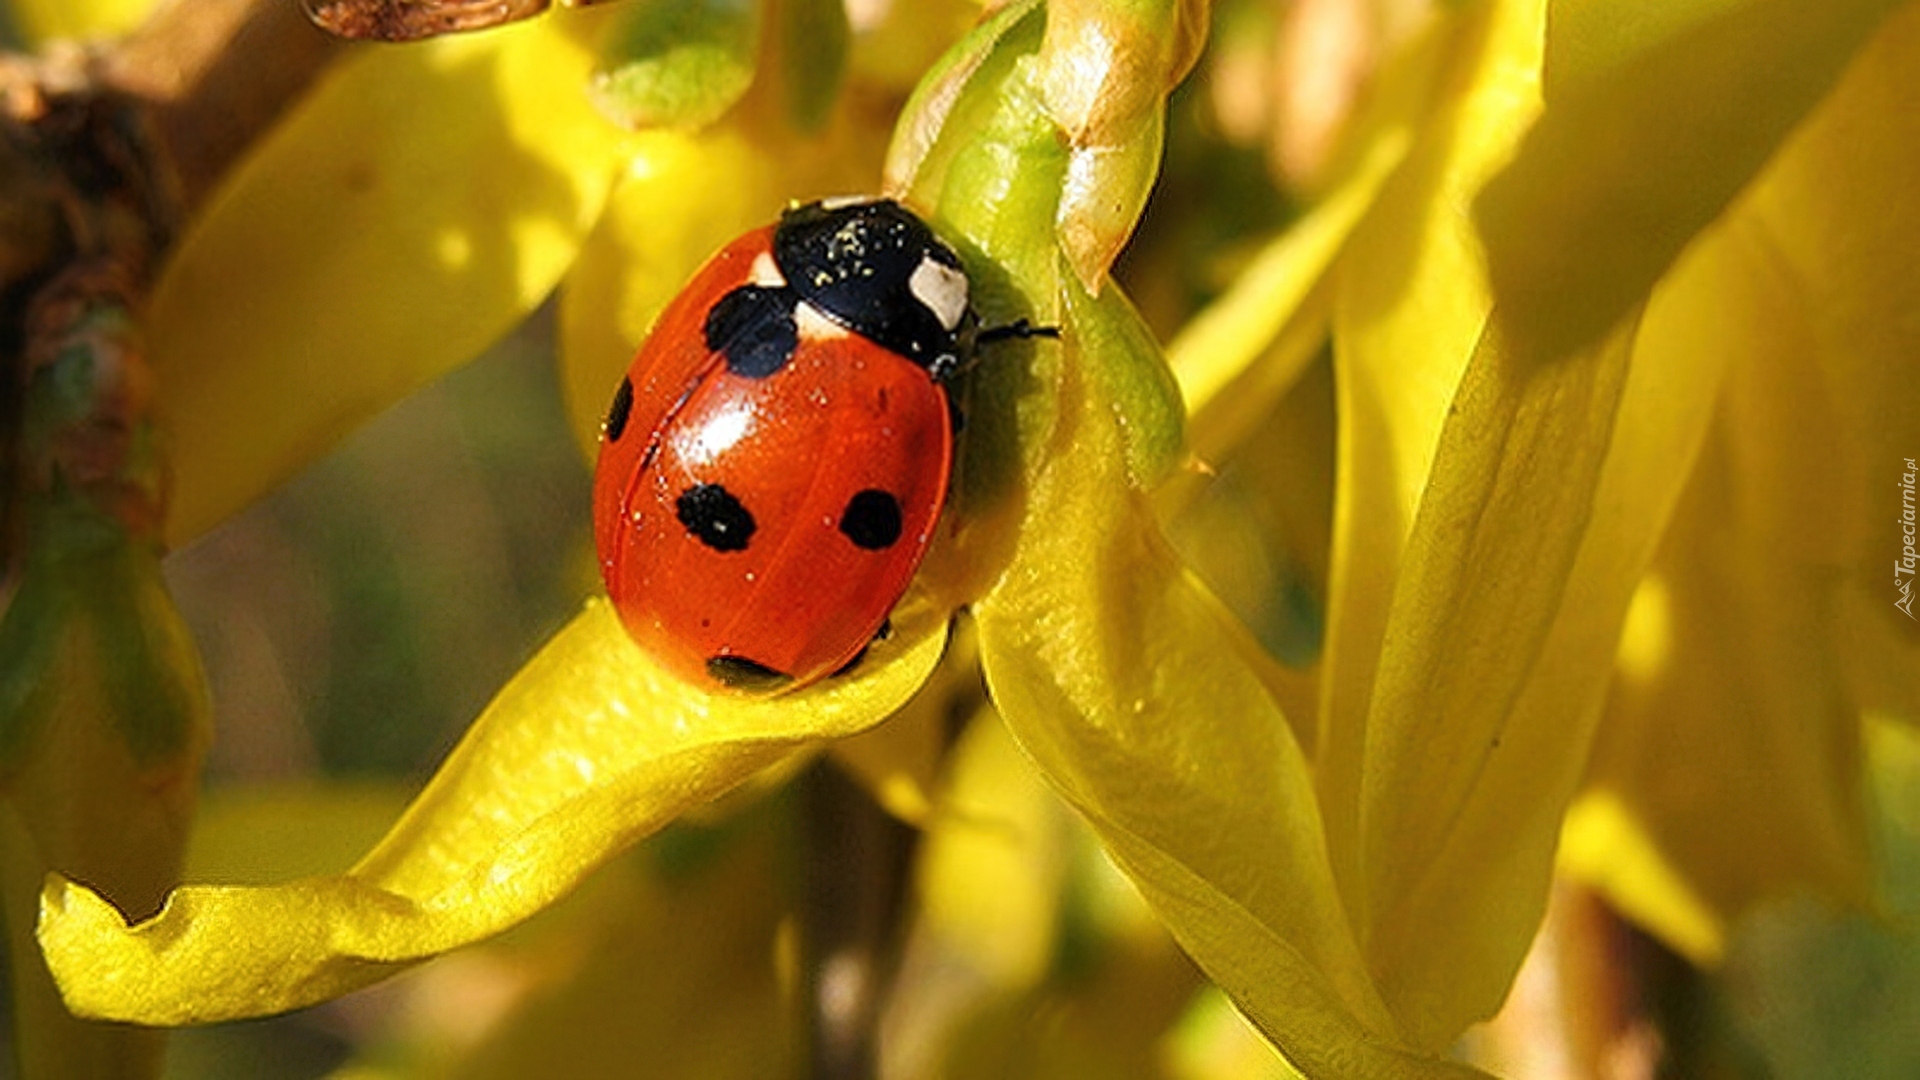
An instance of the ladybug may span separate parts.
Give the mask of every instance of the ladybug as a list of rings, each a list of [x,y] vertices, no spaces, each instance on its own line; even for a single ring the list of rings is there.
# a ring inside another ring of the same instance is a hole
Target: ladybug
[[[603,428],[594,484],[595,535],[605,586],[628,633],[664,667],[697,684],[762,694],[798,688],[851,667],[886,625],[931,542],[950,480],[955,422],[947,388],[983,341],[995,337],[1052,335],[1022,323],[981,332],[961,260],[921,219],[891,199],[842,199],[803,204],[721,249],[666,308],[614,394]]]

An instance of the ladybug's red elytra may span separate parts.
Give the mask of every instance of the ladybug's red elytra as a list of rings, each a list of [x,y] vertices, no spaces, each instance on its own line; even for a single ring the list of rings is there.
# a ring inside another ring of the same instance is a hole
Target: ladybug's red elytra
[[[716,254],[665,309],[615,393],[603,430],[594,486],[595,534],[605,585],[628,633],[663,666],[694,683],[765,694],[804,686],[855,664],[908,587],[934,535],[953,461],[953,423],[946,388],[984,337],[1050,334],[1020,325],[981,333],[960,259],[920,219],[891,199],[818,201],[789,210],[776,225],[749,232]]]

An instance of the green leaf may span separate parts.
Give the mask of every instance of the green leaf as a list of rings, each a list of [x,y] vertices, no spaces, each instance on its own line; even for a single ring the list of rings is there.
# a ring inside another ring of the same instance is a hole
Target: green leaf
[[[590,84],[592,100],[609,119],[631,129],[658,127],[696,129],[711,124],[735,104],[753,82],[761,28],[761,5],[755,0],[639,0],[617,9],[621,20],[610,27]]]
[[[38,738],[50,715],[56,661],[65,641],[75,605],[73,594],[56,575],[28,571],[15,590],[0,621],[0,769],[10,772],[19,767],[27,750]]]
[[[775,61],[780,75],[787,116],[797,130],[810,133],[819,130],[828,120],[846,76],[851,35],[845,3],[840,0],[774,0],[775,22],[778,43]]]
[[[133,539],[121,524],[64,487],[30,508],[31,548],[17,589],[0,621],[0,770],[12,771],[33,755],[50,719],[69,708],[73,679],[81,679],[103,692],[101,715],[108,717],[136,762],[155,763],[178,757],[203,738],[209,722],[210,703],[198,652],[165,587],[159,555],[151,542]]]
[[[153,761],[180,753],[210,725],[211,703],[197,648],[164,583],[159,554],[149,545],[128,542],[92,561],[85,580],[73,583],[89,622],[99,653],[101,676],[122,734],[137,761]]]

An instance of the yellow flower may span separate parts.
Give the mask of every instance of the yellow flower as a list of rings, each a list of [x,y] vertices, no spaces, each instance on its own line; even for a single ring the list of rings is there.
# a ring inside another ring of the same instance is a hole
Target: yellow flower
[[[1903,5],[1861,45],[1881,5],[1863,5],[1858,14],[1820,26],[1782,28],[1780,54],[1851,57],[1821,101],[1655,289],[1640,335],[1651,365],[1704,368],[1717,383],[1712,416],[1698,420],[1693,465],[1628,612],[1617,671],[1588,770],[1588,790],[1568,822],[1568,862],[1691,957],[1716,960],[1732,919],[1761,899],[1803,889],[1859,906],[1874,903],[1864,792],[1862,717],[1874,713],[1912,721],[1920,712],[1920,627],[1896,608],[1904,470],[1920,425],[1920,401],[1906,391],[1919,371],[1911,313],[1919,284],[1894,240],[1920,211],[1902,178],[1915,169],[1912,62],[1920,52],[1920,18]],[[1605,836],[1624,826],[1629,834],[1613,842],[1637,856],[1608,866],[1583,830]]]
[[[770,702],[706,698],[656,673],[597,600],[507,685],[387,837],[347,873],[259,888],[189,886],[135,927],[83,885],[50,882],[39,937],[68,1002],[81,1014],[169,1025],[281,1011],[336,995],[520,922],[633,841],[783,759],[871,728],[912,698],[939,661],[953,609],[971,607],[987,689],[1000,721],[1202,971],[1307,1076],[1466,1076],[1446,1054],[1463,1029],[1497,1009],[1538,925],[1564,827],[1568,862],[1676,942],[1710,956],[1726,916],[1790,884],[1861,900],[1867,859],[1854,806],[1860,710],[1916,714],[1919,642],[1885,588],[1903,440],[1920,436],[1912,267],[1915,5],[1774,0],[1566,5],[1500,0],[1442,6],[1380,72],[1321,198],[1172,344],[1172,371],[1107,270],[1148,197],[1164,133],[1164,95],[1195,60],[1204,5],[1134,2],[1002,7],[926,73],[887,154],[887,186],[926,211],[965,252],[989,322],[1024,314],[1063,329],[977,378],[951,534],[861,675]],[[479,348],[569,272],[560,317],[578,431],[590,431],[611,373],[689,265],[782,197],[849,179],[759,126],[751,103],[717,128],[616,137],[573,95],[593,63],[582,37],[602,16],[568,16],[356,59],[275,135],[190,236],[155,299],[154,332],[180,436],[176,538],[191,535],[285,475],[326,435]],[[1174,551],[1157,517],[1190,503],[1176,375],[1195,454],[1234,463],[1331,341],[1323,652],[1306,675],[1275,662]],[[225,318],[234,271],[297,253],[260,283],[259,318]],[[393,87],[448,126],[436,156],[411,147]],[[1014,942],[994,961],[1012,984],[1031,977],[1032,949]],[[477,148],[502,156],[464,197]],[[1648,874],[1615,874],[1623,837]],[[438,291],[393,302],[396,280]]]

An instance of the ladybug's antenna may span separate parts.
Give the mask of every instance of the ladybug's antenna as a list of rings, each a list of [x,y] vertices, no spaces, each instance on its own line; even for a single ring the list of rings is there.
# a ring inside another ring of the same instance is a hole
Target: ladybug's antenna
[[[1050,338],[1057,339],[1061,336],[1058,326],[1034,326],[1025,318],[1021,318],[1012,323],[980,330],[975,339],[976,344],[987,344],[998,341],[1012,339]]]

